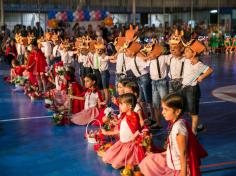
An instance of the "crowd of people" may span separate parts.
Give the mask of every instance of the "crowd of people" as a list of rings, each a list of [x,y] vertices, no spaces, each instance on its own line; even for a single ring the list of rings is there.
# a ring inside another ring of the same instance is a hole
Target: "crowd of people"
[[[16,85],[15,91],[21,90],[33,100],[39,98],[45,98],[46,107],[56,112],[69,115],[70,122],[76,125],[85,125],[96,119],[103,127],[100,135],[107,136],[115,136],[116,142],[109,147],[104,153],[100,154],[104,162],[110,164],[116,169],[129,165],[133,166],[139,165],[141,171],[145,176],[164,175],[200,175],[199,159],[207,155],[206,151],[202,148],[196,138],[197,132],[203,128],[199,120],[200,83],[213,72],[212,68],[204,64],[199,58],[207,49],[205,41],[198,41],[199,32],[191,33],[182,33],[174,26],[171,34],[149,28],[140,29],[131,25],[127,28],[115,28],[108,30],[102,23],[94,32],[90,25],[86,32],[82,33],[78,25],[74,27],[74,38],[69,37],[65,31],[55,30],[44,33],[38,22],[36,29],[26,28],[23,33],[17,26],[14,31],[14,38],[9,38],[12,34],[5,32],[3,36],[7,38],[5,48],[5,60],[11,67],[11,75],[4,80]],[[157,149],[151,141],[148,149],[140,144],[141,137],[152,130],[159,130],[163,128],[161,120],[162,116],[169,123],[167,140],[164,149]],[[115,93],[111,90],[110,69],[110,64],[116,64]],[[112,118],[106,112],[109,104],[115,105],[119,112]],[[189,125],[183,117],[184,113],[190,116],[193,124]]]

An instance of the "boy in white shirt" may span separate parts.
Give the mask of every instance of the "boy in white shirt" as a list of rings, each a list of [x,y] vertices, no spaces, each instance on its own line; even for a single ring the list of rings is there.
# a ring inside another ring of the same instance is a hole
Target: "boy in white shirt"
[[[16,45],[17,55],[17,59],[20,63],[20,65],[24,64],[24,60],[25,48],[26,44],[27,46],[28,41],[26,37],[22,37],[20,33],[17,37],[18,37],[16,41],[17,42]]]
[[[110,62],[112,63],[116,63],[116,86],[117,84],[120,80],[125,78],[126,76],[126,72],[125,55],[125,51],[123,46],[124,46],[125,41],[125,37],[117,37],[114,42],[114,45],[117,53],[113,56],[110,56]]]
[[[213,72],[212,68],[203,64],[199,59],[199,55],[205,50],[205,46],[200,42],[196,40],[194,41],[190,41],[188,45],[186,46],[185,51],[185,57],[187,58],[185,61],[183,77],[183,82],[182,80],[183,88],[182,92],[186,102],[186,108],[185,108],[190,114],[192,118],[192,130],[194,134],[197,134],[197,129],[199,121],[199,115],[198,117],[199,110],[200,94],[201,96],[199,83]]]
[[[143,56],[140,52],[141,46],[139,43],[133,42],[129,48],[127,48],[126,52],[126,56],[130,57],[131,58],[130,61],[130,69],[134,75],[135,77],[136,82],[138,83],[139,89],[139,99],[143,110],[146,117],[148,117],[148,112],[151,112],[151,116],[153,114],[151,108],[152,99],[152,95],[151,93],[152,91],[151,86],[151,82],[149,72],[149,68],[147,63],[144,59],[143,61]]]
[[[161,104],[161,99],[165,96],[166,96],[168,92],[167,83],[167,77],[168,63],[169,59],[167,55],[165,55],[159,56],[161,55],[163,51],[163,47],[157,44],[155,44],[152,51],[148,55],[147,59],[149,62],[150,68],[150,75],[152,87],[152,103],[154,111],[154,116],[152,117],[155,117],[156,123],[152,124],[151,128],[155,129],[159,129],[162,128],[160,117],[161,117],[161,110],[160,112]]]
[[[177,92],[180,91],[180,90],[182,86],[182,82],[184,63],[185,59],[183,55],[184,49],[181,41],[182,41],[181,39],[183,35],[183,33],[180,33],[180,35],[177,29],[175,32],[176,33],[172,35],[168,43],[169,43],[170,49],[170,53],[172,53],[168,56],[169,58],[169,71],[168,75],[170,79],[168,83],[169,89],[169,93]]]
[[[53,50],[51,38],[51,34],[48,32],[46,32],[44,37],[45,39],[44,43],[43,41],[42,43],[44,50],[44,54],[46,58],[47,64],[48,66],[52,65],[50,61],[51,61],[52,50]]]
[[[53,34],[52,37],[53,45],[54,45],[52,53],[51,58],[52,63],[55,63],[60,61],[61,59],[61,55],[59,49],[60,51],[60,41],[59,34]]]
[[[74,52],[69,50],[70,46],[70,45],[67,40],[63,42],[62,42],[60,47],[61,49],[59,51],[61,55],[61,61],[62,61],[64,66],[67,67],[72,66],[73,64],[73,58]]]
[[[108,63],[109,61],[109,57],[105,55],[105,48],[104,41],[99,39],[95,45],[95,47],[96,51],[93,57],[93,70],[96,76],[97,80],[97,85],[99,90],[103,90],[105,101],[105,103],[108,103],[109,101],[109,92],[108,90],[109,86],[110,74],[108,69],[109,67]]]

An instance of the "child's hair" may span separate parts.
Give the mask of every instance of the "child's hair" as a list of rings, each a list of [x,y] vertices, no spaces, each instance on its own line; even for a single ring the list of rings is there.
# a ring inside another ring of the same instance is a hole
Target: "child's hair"
[[[139,87],[137,83],[133,81],[131,82],[129,82],[124,86],[130,88],[134,94],[138,97],[139,97]]]
[[[124,93],[126,94],[122,94],[121,97],[120,95],[118,99],[120,103],[125,103],[129,105],[131,105],[131,107],[132,111],[135,107],[137,103],[137,99],[135,95],[132,93]]]
[[[90,79],[93,81],[95,81],[94,87],[95,85],[96,87],[97,81],[97,79],[95,75],[90,73],[86,75],[85,76],[84,78],[86,78],[86,77]]]
[[[181,111],[180,115],[182,115],[184,112],[184,100],[182,96],[176,93],[172,93],[167,95],[162,99],[163,104],[164,102],[165,104],[165,105],[169,107],[174,109],[175,110],[180,109]]]
[[[13,65],[11,66],[16,66],[20,65],[19,61],[15,59],[13,59],[11,64]]]
[[[124,79],[121,79],[117,82],[123,85],[124,86],[126,86],[130,81],[131,83],[131,80],[127,78],[122,78]]]

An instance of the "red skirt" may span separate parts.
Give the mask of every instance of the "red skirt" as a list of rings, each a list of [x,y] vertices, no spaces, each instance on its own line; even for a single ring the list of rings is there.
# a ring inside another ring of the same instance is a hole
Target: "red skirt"
[[[81,125],[85,125],[87,124],[92,120],[97,118],[99,114],[99,111],[97,107],[91,107],[93,108],[85,109],[77,113],[72,115],[72,119],[71,120],[74,124]]]
[[[145,157],[142,161],[139,166],[142,173],[146,176],[180,176],[180,170],[174,170],[170,169],[167,165],[166,158],[166,154],[164,153],[156,153],[154,154],[150,154]]]
[[[117,142],[108,149],[103,157],[103,161],[106,163],[111,164],[113,167],[118,168],[124,167],[125,165],[129,165],[133,166],[138,165],[145,156],[143,148],[137,144],[131,141],[126,143],[122,143],[120,140]]]

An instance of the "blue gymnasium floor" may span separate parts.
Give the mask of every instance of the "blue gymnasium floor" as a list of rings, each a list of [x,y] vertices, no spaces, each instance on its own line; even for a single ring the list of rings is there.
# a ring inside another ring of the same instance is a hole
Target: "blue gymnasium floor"
[[[92,176],[119,176],[119,171],[113,169],[108,165],[103,164],[100,158],[93,151],[93,147],[86,142],[83,138],[85,127],[71,126],[54,126],[49,116],[53,113],[46,110],[43,101],[39,101],[31,102],[29,98],[22,93],[16,93],[12,91],[13,87],[5,83],[2,79],[3,75],[7,72],[7,68],[0,63],[0,75],[1,79],[0,84],[0,176],[11,176],[15,175],[22,176],[37,175],[42,176],[46,175],[51,176],[83,176],[87,175]],[[205,80],[201,85],[202,94],[200,114],[203,124],[207,126],[207,130],[198,136],[201,142],[209,152],[209,156],[203,160],[203,166],[202,173],[206,176],[236,176],[236,142],[235,138],[236,134],[236,103],[225,101],[231,97],[231,101],[236,102],[236,88],[222,90],[228,92],[227,96],[220,95],[220,99],[216,98],[212,95],[212,91],[219,87],[234,85],[236,82],[236,56],[214,55],[205,58],[204,62],[212,66],[215,71],[213,75]],[[163,137],[157,133],[155,140],[163,139]]]

